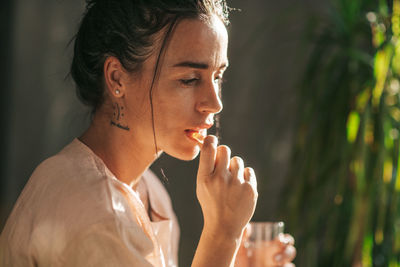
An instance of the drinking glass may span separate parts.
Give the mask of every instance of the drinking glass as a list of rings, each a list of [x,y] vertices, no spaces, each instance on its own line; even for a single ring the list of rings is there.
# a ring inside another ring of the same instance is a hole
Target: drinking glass
[[[283,234],[284,228],[284,222],[250,222],[245,235],[244,245],[247,251],[247,256],[249,260],[249,267],[260,267],[273,266],[274,264],[273,259],[275,255],[279,250],[279,235]]]

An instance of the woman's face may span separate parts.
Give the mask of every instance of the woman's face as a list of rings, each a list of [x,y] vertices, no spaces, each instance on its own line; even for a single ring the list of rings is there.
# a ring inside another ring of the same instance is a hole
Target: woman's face
[[[228,64],[227,54],[228,36],[225,26],[218,17],[213,17],[208,23],[201,20],[182,20],[175,28],[165,48],[165,53],[160,62],[160,72],[153,89],[154,120],[157,145],[159,149],[174,157],[184,160],[190,160],[197,156],[200,149],[198,142],[191,137],[191,132],[197,132],[206,136],[206,131],[214,122],[214,115],[222,110],[222,104],[219,95],[221,79]],[[144,64],[139,77],[132,75],[132,81],[126,91],[125,98],[127,122],[131,129],[131,133],[150,149],[155,150],[149,96],[149,92],[158,54],[157,50]]]

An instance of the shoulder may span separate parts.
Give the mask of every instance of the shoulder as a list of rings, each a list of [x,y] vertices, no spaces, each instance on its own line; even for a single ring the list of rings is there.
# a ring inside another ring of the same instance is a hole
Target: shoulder
[[[94,209],[103,205],[108,201],[109,189],[108,189],[110,181],[104,167],[98,161],[89,151],[85,151],[84,145],[75,139],[73,142],[68,145],[56,155],[49,158],[43,162],[36,168],[25,187],[20,197],[19,201],[29,200],[37,203],[41,210],[46,209],[55,211],[62,210],[64,214],[75,211],[75,213],[87,208]],[[77,215],[85,217],[85,214],[77,214]]]
[[[84,225],[93,223],[115,217],[110,198],[110,182],[106,173],[89,153],[84,150],[75,139],[71,144],[67,145],[62,151],[41,163],[34,171],[17,200],[12,212],[7,221],[3,234],[7,232],[16,234],[24,238],[24,233],[27,238],[32,235],[40,238],[40,236],[48,238],[50,233],[60,233],[60,240],[67,227],[71,233]]]
[[[98,160],[92,151],[77,139],[74,139],[71,143],[66,146],[58,153],[42,162],[34,171],[31,178],[40,177],[55,177],[51,180],[57,180],[58,177],[69,177],[73,178],[79,176],[91,175],[96,174],[100,175],[104,173],[104,168],[99,164]]]
[[[118,228],[113,221],[106,221],[90,225],[83,229],[69,241],[62,253],[62,266],[149,266],[153,266],[147,261],[146,256],[150,254],[153,249],[153,245],[151,241],[136,223],[129,226],[131,227],[122,229]]]
[[[87,212],[82,212],[89,209],[95,213],[98,208],[104,209],[104,206],[109,206],[111,178],[105,167],[89,148],[76,139],[58,153],[42,162],[34,171],[28,181],[18,199],[14,209],[28,211],[33,211],[27,213],[38,219],[61,215],[57,213],[63,213],[64,217],[76,212],[76,217],[86,217]]]
[[[108,244],[113,244],[125,252],[134,251],[139,256],[151,249],[152,244],[136,221],[135,216],[130,209],[130,205],[121,193],[120,184],[114,178],[99,159],[80,142],[75,140],[59,153],[43,162],[36,168],[18,199],[2,233],[2,238],[8,245],[13,253],[25,255],[29,252],[39,257],[51,258],[51,256],[62,255],[78,251],[82,245],[82,250],[88,253],[92,250],[105,255],[115,254],[120,256],[119,252],[111,249]]]

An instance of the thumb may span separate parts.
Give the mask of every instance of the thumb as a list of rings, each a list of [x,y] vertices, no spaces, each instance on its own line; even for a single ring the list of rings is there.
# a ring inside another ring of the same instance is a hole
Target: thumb
[[[216,153],[217,149],[217,145],[218,141],[216,136],[212,135],[208,135],[204,140],[204,141],[200,154],[199,166],[198,171],[198,177],[203,178],[209,176],[213,173],[215,166]]]

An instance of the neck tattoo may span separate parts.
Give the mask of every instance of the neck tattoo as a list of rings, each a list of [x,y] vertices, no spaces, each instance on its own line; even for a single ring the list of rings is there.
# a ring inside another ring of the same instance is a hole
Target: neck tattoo
[[[123,109],[124,111],[124,107],[119,105],[118,103],[115,103],[113,107],[113,117],[110,122],[110,125],[113,126],[117,127],[124,130],[128,131],[131,129],[126,124],[124,125],[122,121],[124,116]]]

